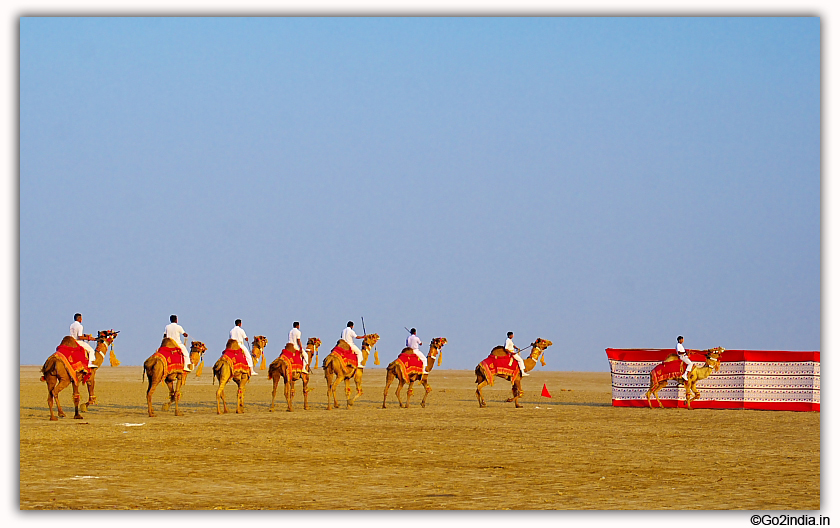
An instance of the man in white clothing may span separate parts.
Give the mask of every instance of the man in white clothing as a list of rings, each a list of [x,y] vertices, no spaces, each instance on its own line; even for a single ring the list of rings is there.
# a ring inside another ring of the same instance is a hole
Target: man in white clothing
[[[359,369],[364,369],[364,366],[362,365],[363,357],[361,350],[357,347],[353,341],[355,339],[364,339],[368,335],[357,336],[353,329],[354,325],[353,321],[348,321],[347,326],[343,331],[341,335],[341,340],[345,341],[356,355],[357,357]]]
[[[91,339],[84,337],[84,332],[82,324],[82,314],[76,313],[74,316],[74,321],[70,326],[70,335],[80,346],[84,348],[88,356],[88,367],[92,369],[98,367],[94,363],[96,352],[90,345],[84,342]]]
[[[416,329],[412,328],[408,337],[406,341],[406,347],[411,348],[414,354],[421,360],[424,370],[424,374],[429,374],[427,363],[427,359],[425,355],[421,352],[419,348],[422,344],[420,340],[416,335]]]
[[[170,315],[170,324],[165,327],[164,338],[169,338],[176,342],[182,351],[184,358],[184,372],[191,372],[191,367],[189,353],[186,346],[186,339],[188,335],[178,323],[177,315]],[[183,343],[181,338],[182,334],[185,339]]]
[[[304,367],[304,368],[309,373],[308,360],[308,354],[302,345],[301,340],[301,332],[299,328],[300,323],[296,321],[293,323],[293,327],[289,333],[288,345],[289,344],[293,345],[293,348],[301,353]]]
[[[524,361],[518,353],[520,349],[514,345],[513,341],[514,333],[512,332],[508,332],[507,337],[504,348],[517,361],[519,365],[522,377],[531,375],[525,371]]]
[[[684,340],[684,336],[678,336],[676,348],[676,352],[680,360],[686,364],[686,369],[682,376],[685,381],[688,381],[689,374],[693,367],[693,362],[691,361],[687,352],[683,345]]]
[[[246,358],[246,360],[251,370],[251,376],[258,374],[254,369],[253,362],[250,351],[244,344],[248,342],[248,338],[245,332],[241,327],[242,319],[236,319],[234,328],[230,332],[230,339],[236,340],[239,344]]]

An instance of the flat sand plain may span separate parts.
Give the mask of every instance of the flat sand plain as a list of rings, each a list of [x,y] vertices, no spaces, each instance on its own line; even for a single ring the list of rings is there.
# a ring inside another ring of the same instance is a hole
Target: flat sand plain
[[[434,390],[425,409],[418,406],[423,390],[416,390],[410,409],[399,409],[391,386],[388,409],[381,409],[385,369],[367,368],[362,394],[353,408],[327,411],[323,370],[314,371],[309,411],[303,411],[300,383],[294,413],[286,412],[279,389],[277,411],[268,413],[272,387],[264,371],[246,387],[246,414],[217,415],[211,372],[206,365],[201,378],[190,377],[183,394],[181,418],[159,410],[168,392],[160,385],[154,397],[157,418],[147,417],[142,366],[102,367],[97,376],[98,405],[74,421],[70,387],[60,394],[67,417],[50,423],[44,386],[37,366],[20,367],[20,509],[475,509],[634,510],[683,509],[818,510],[820,506],[820,414],[813,413],[730,410],[639,409],[611,407],[610,373],[534,371],[525,381],[524,409],[503,401],[511,393],[504,379],[484,391],[489,407],[480,410],[475,397],[474,375],[471,371],[436,369],[430,377]],[[228,402],[235,401],[236,386],[230,383],[226,391]],[[554,398],[539,397],[544,382]]]

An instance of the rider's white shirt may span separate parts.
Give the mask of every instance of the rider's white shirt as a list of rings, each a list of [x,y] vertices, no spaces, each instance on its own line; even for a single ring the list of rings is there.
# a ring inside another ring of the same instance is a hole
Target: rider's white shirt
[[[347,327],[342,331],[341,339],[350,344],[354,344],[353,340],[358,336],[351,327]]]
[[[79,341],[81,335],[83,335],[83,325],[78,321],[74,321],[70,326],[70,336]]]

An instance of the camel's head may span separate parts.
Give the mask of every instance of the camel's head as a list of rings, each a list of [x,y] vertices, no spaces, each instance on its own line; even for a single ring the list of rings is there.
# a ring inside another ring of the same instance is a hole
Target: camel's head
[[[195,365],[199,362],[207,348],[203,342],[197,341],[191,341],[190,356],[191,360]],[[197,357],[199,359],[193,359]]]
[[[321,345],[321,341],[319,338],[315,337],[310,337],[307,342],[307,349],[311,349],[312,350],[317,351]]]
[[[433,338],[431,342],[431,348],[440,349],[447,343],[447,339],[444,337],[436,337],[438,338]]]
[[[260,335],[253,337],[253,346],[255,346],[261,348],[265,348],[267,344],[267,340],[265,336]]]
[[[530,356],[536,359],[542,352],[553,344],[550,340],[538,338],[532,344],[533,348]]]
[[[119,331],[115,331],[113,329],[109,330],[102,330],[98,332],[97,339],[96,337],[97,342],[104,343],[107,345],[111,345],[116,338]]]
[[[712,367],[713,367],[716,372],[720,370],[720,357],[725,350],[723,347],[717,347],[709,350],[707,356],[707,364]]]
[[[363,347],[371,348],[377,343],[380,338],[380,335],[373,333],[375,334],[367,334],[363,341]]]

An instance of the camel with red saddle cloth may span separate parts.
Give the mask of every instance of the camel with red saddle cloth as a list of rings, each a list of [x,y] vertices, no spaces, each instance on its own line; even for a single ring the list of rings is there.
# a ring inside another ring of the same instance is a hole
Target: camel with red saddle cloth
[[[699,397],[700,393],[696,386],[697,382],[710,376],[713,372],[717,372],[720,368],[720,356],[725,350],[722,346],[700,351],[689,351],[702,354],[706,357],[704,365],[694,365],[688,376],[688,381],[683,380],[682,376],[687,366],[676,353],[671,353],[656,367],[650,373],[650,387],[646,393],[646,398],[652,410],[651,394],[655,397],[661,408],[665,408],[658,396],[658,392],[667,385],[669,380],[673,379],[685,386],[685,401],[687,408],[691,410],[691,402]]]
[[[482,388],[488,385],[492,386],[495,376],[511,381],[513,397],[506,401],[513,402],[516,408],[524,407],[517,402],[524,394],[521,385],[521,372],[517,361],[501,346],[495,346],[489,356],[478,365],[475,370],[477,387],[476,392],[480,408],[486,407],[486,403],[481,392]],[[531,344],[532,350],[528,357],[524,359],[526,373],[534,368],[539,358],[542,365],[546,364],[543,356],[544,350],[553,344],[550,340],[539,338]]]
[[[188,372],[184,371],[184,358],[182,350],[174,340],[169,338],[163,338],[160,346],[155,353],[144,362],[144,376],[148,378],[147,400],[149,417],[155,417],[152,404],[152,396],[157,386],[164,380],[169,389],[169,400],[163,404],[161,410],[165,412],[175,403],[175,416],[182,416],[178,405],[181,398],[182,388],[186,384]],[[201,341],[192,341],[189,354],[191,365],[198,366],[207,348]],[[200,371],[195,371],[197,377]]]
[[[113,343],[120,331],[109,330],[99,331],[96,340],[95,355],[93,362],[98,368],[104,364],[105,354],[109,346],[111,346],[110,359],[110,366],[114,367],[119,366],[120,362],[117,359],[113,351]],[[89,406],[97,403],[96,397],[94,393],[96,372],[100,369],[94,368],[91,372],[89,377],[85,383],[89,397],[87,402],[80,405],[80,412],[86,412]]]
[[[346,342],[339,340],[336,345],[324,359],[323,366],[327,387],[327,410],[338,407],[336,395],[336,389],[339,382],[343,380],[345,384],[345,391],[347,398],[347,409],[352,406],[356,398],[363,394],[361,386],[363,370],[358,368],[358,360],[355,354]],[[361,365],[365,366],[371,350],[379,339],[379,334],[367,334],[363,340],[361,350],[363,357]],[[351,390],[349,386],[349,379],[355,380],[356,392],[351,398]]]
[[[292,403],[295,393],[295,382],[301,380],[303,384],[304,402],[304,409],[309,410],[308,398],[310,375],[309,369],[313,359],[317,354],[322,341],[316,337],[310,337],[305,347],[309,358],[308,365],[304,365],[302,353],[296,350],[293,344],[287,343],[280,356],[271,363],[268,370],[268,378],[273,380],[272,398],[269,411],[273,413],[277,388],[281,377],[284,383],[284,394],[287,404],[287,411],[293,411]]]
[[[214,383],[217,378],[220,385],[216,392],[217,408],[217,414],[222,414],[223,407],[224,413],[228,413],[224,392],[225,385],[232,380],[237,384],[237,396],[236,413],[245,413],[244,400],[244,394],[245,388],[251,376],[251,369],[244,354],[249,354],[248,350],[243,350],[235,339],[228,339],[224,351],[213,367]],[[256,363],[256,358],[252,355],[252,360]],[[256,340],[261,337],[265,340],[264,336],[257,336]],[[267,340],[262,343],[265,346]]]
[[[386,408],[387,395],[390,385],[396,378],[399,382],[396,393],[400,408],[408,408],[411,395],[413,394],[412,384],[418,380],[424,387],[425,391],[420,407],[425,408],[426,400],[432,388],[428,383],[428,374],[424,374],[424,365],[411,348],[405,347],[395,360],[388,365],[386,373],[386,381],[382,409]],[[448,340],[444,336],[432,339],[427,357],[427,368],[429,372],[433,369],[436,359],[440,358],[442,354],[441,350]],[[408,383],[407,396],[404,404],[401,397],[401,390],[406,383]]]
[[[69,385],[73,386],[74,419],[82,419],[79,387],[81,383],[88,383],[92,370],[88,367],[89,361],[86,350],[71,336],[65,336],[53,354],[48,357],[41,369],[42,375],[40,380],[46,382],[48,391],[48,404],[50,411],[50,421],[56,421],[60,417],[66,416],[61,407],[58,394]],[[92,335],[81,336],[88,340],[93,340]],[[57,408],[57,417],[53,410],[53,402]],[[100,336],[105,332],[115,332],[112,330],[100,332]],[[93,389],[89,387],[89,396]]]

